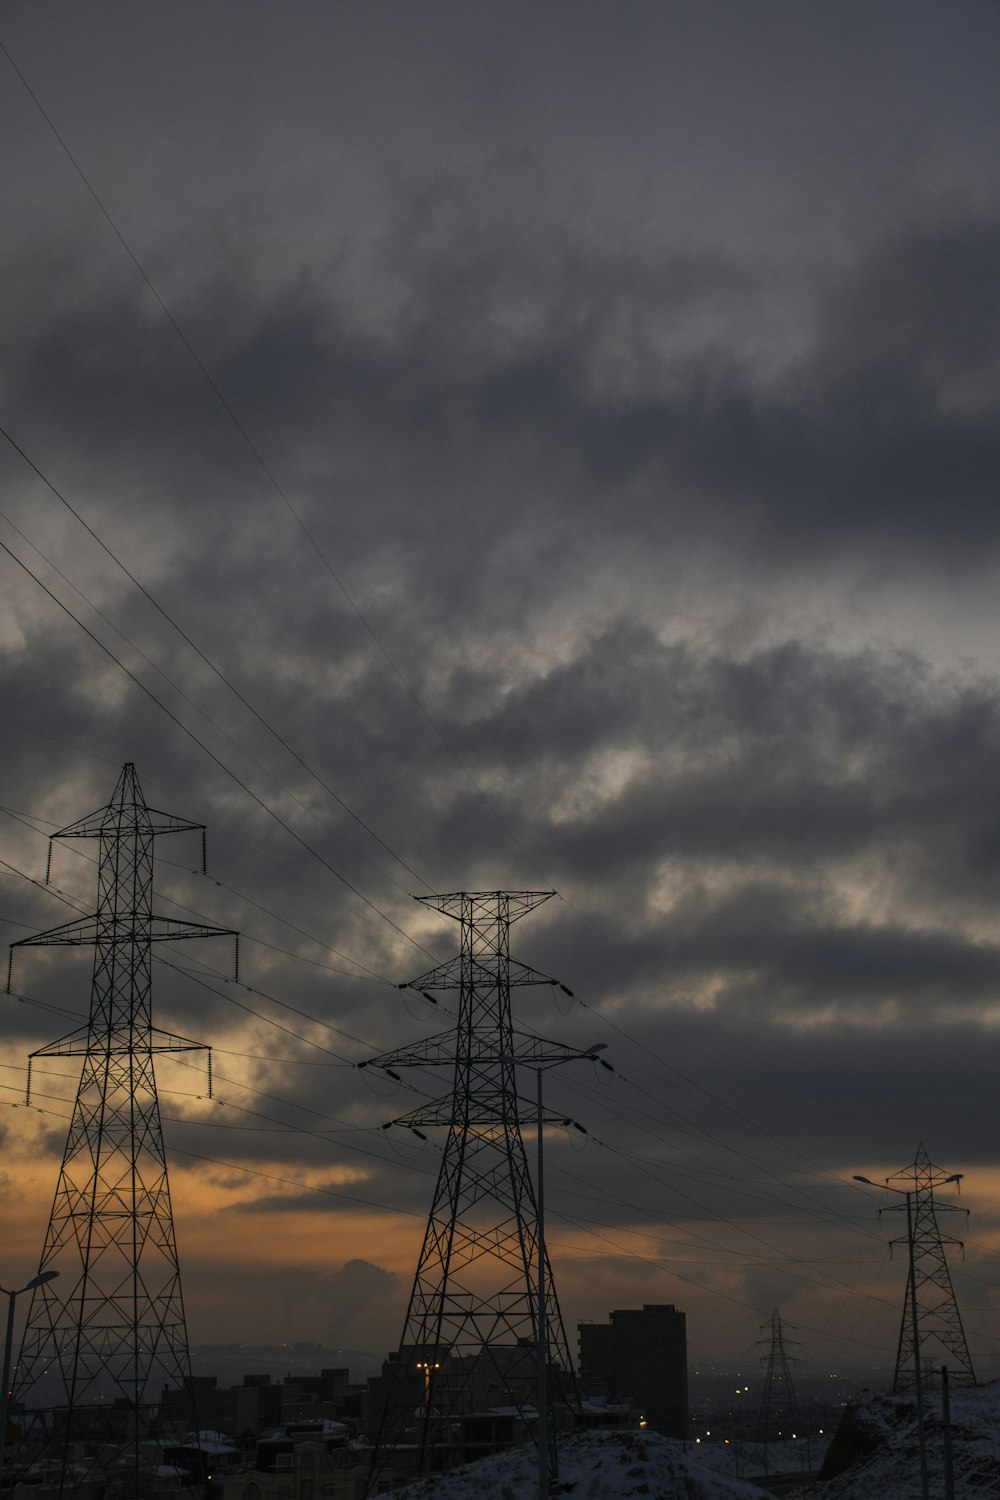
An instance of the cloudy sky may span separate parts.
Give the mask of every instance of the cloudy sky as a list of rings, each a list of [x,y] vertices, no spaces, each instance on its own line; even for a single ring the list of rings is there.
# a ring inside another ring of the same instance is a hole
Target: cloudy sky
[[[902,1168],[922,1141],[942,1168],[965,1173],[967,1260],[953,1269],[978,1371],[1000,1374],[1000,1154],[991,1132],[1000,1052],[1000,660],[995,609],[1000,553],[1000,217],[999,14],[993,4],[674,0],[669,3],[230,3],[87,7],[8,0],[0,26],[3,213],[0,383],[1,937],[12,942],[96,900],[90,848],[60,849],[45,893],[46,834],[107,801],[123,761],[134,761],[151,805],[208,823],[210,879],[200,877],[195,838],[160,842],[156,904],[243,932],[240,988],[220,943],[171,948],[155,972],[156,1022],[215,1045],[215,1101],[196,1058],[159,1069],[192,1341],[322,1339],[379,1350],[397,1342],[440,1149],[378,1128],[415,1098],[353,1064],[442,1026],[433,1008],[393,987],[453,953],[455,930],[411,899],[433,891],[544,887],[559,895],[515,930],[517,957],[561,978],[577,996],[518,995],[518,1023],[578,1047],[603,1040],[615,1077],[584,1064],[551,1080],[552,1102],[588,1129],[550,1136],[551,1248],[567,1323],[655,1300],[686,1309],[692,1354],[748,1362],[761,1322],[780,1306],[811,1369],[891,1367],[904,1288],[876,1195],[849,1182]],[[87,1014],[87,953],[22,954],[0,1015],[5,1283],[36,1266],[75,1084],[68,1060],[38,1070],[33,1110],[21,1105],[24,1057]]]

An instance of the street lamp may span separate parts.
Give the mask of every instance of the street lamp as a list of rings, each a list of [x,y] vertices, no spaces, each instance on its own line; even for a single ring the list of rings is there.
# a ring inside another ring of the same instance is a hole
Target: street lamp
[[[906,1202],[910,1305],[913,1334],[914,1372],[922,1500],[929,1500],[929,1481],[926,1446],[925,1417],[916,1285],[913,1212],[912,1199],[918,1190],[897,1188],[888,1183],[878,1184],[863,1176],[854,1173],[854,1180],[870,1186],[882,1188],[904,1197]],[[957,1173],[944,1179],[940,1186],[960,1181],[965,1174]]]
[[[507,1055],[496,1060],[532,1068],[536,1073],[537,1225],[537,1320],[538,1451],[539,1457],[538,1492],[539,1500],[548,1500],[550,1479],[556,1476],[549,1471],[549,1411],[547,1379],[548,1345],[546,1306],[544,1216],[543,1095],[543,1073],[564,1063],[575,1060],[597,1061],[599,1053],[606,1049],[606,1043],[597,1043],[583,1051],[540,1054],[536,1057]]]
[[[36,1288],[56,1278],[60,1272],[52,1270],[40,1273],[19,1290],[10,1290],[0,1287],[0,1293],[8,1296],[8,1310],[2,1372],[2,1388],[0,1388],[0,1461],[6,1446],[7,1419],[9,1403],[13,1332],[16,1298],[25,1292]]]
[[[416,1362],[415,1368],[424,1373],[424,1391],[425,1417],[429,1420],[430,1410],[431,1386],[434,1371],[440,1370],[440,1362],[434,1362],[426,1360]]]

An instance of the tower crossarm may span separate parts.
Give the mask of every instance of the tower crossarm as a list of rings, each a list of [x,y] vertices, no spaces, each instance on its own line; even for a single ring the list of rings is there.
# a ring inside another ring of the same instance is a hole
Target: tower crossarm
[[[496,1064],[522,1064],[534,1067],[547,1067],[577,1057],[578,1053],[547,1039],[512,1030],[510,1052],[501,1051],[498,1045],[496,1031],[485,1027],[481,1032],[475,1032],[461,1041],[461,1060],[477,1066]],[[450,1065],[456,1062],[456,1032],[452,1030],[362,1062],[357,1066],[386,1068],[427,1065]]]
[[[937,1235],[937,1241],[943,1255],[945,1247],[954,1248],[960,1250],[964,1259],[965,1244],[963,1240],[945,1235]],[[889,1241],[890,1258],[894,1258],[891,1252],[896,1248],[908,1248],[909,1241],[907,1236],[901,1236]],[[918,1270],[918,1280],[923,1278]]]
[[[84,1026],[29,1053],[29,1061],[47,1057],[84,1055],[93,1050],[93,1032],[89,1026]],[[143,1048],[143,1052],[174,1052],[208,1050],[208,1044],[163,1031],[158,1028],[151,1028],[148,1045]],[[112,1054],[126,1055],[137,1050],[136,1042],[126,1033],[118,1043],[111,1041],[105,1049]]]
[[[385,1130],[395,1127],[414,1130],[418,1127],[451,1126],[454,1122],[455,1106],[454,1095],[450,1093],[434,1101],[425,1103],[402,1115],[385,1122],[381,1128]],[[495,1121],[495,1112],[487,1117],[490,1122]],[[477,1123],[486,1123],[486,1116],[483,1121]]]
[[[119,808],[108,805],[87,815],[50,835],[50,840],[76,838],[92,838],[115,833]],[[205,832],[206,825],[184,819],[178,816],[151,808],[143,804],[143,812],[149,821],[149,830],[155,835],[185,832]]]
[[[234,940],[234,970],[237,978],[239,966],[239,930],[153,915],[145,917],[140,926],[134,911],[121,918],[100,913],[86,916],[11,943],[9,947],[6,992],[10,993],[13,980],[13,962],[15,949],[43,946],[95,946],[124,940],[132,943],[178,941],[186,939],[231,936]]]
[[[9,945],[11,950],[24,947],[63,945],[92,945],[97,942],[99,933],[98,915],[89,915],[15,941]]]
[[[74,946],[92,946],[105,936],[109,926],[125,926],[124,920],[111,918],[111,925],[101,914],[93,914],[10,943],[10,948],[63,945]],[[238,936],[237,930],[153,915],[148,919],[149,927],[148,937],[153,941],[174,941],[195,937]]]
[[[463,921],[471,904],[484,914],[479,921],[488,921],[501,911],[507,926],[556,895],[554,890],[534,891],[510,891],[456,892],[415,897],[417,901],[459,921]]]
[[[509,1060],[515,1064],[536,1068],[545,1068],[589,1055],[545,1038],[513,1030],[511,1052]],[[603,1050],[599,1047],[593,1050]]]
[[[175,941],[193,938],[228,936],[238,938],[238,930],[200,923],[188,922],[182,920],[153,915],[151,919],[150,936],[152,941]]]
[[[397,1067],[453,1064],[455,1060],[455,1032],[451,1030],[445,1033],[426,1038],[414,1044],[360,1062],[357,1066],[361,1069],[371,1067],[390,1069]]]
[[[85,1025],[64,1036],[37,1049],[29,1055],[29,1068],[32,1061],[37,1058],[87,1054],[90,1045],[91,1031],[89,1026]]]
[[[943,1204],[933,1199],[933,1195],[928,1192],[922,1195],[924,1202],[918,1202],[917,1220],[918,1240],[922,1238],[919,1232],[923,1227],[921,1221],[929,1216],[933,1225],[932,1234],[933,1239],[942,1249],[946,1246],[956,1247],[964,1252],[964,1240],[941,1232],[936,1222],[939,1215],[949,1212],[963,1214],[968,1222],[970,1210],[959,1204]],[[880,1207],[879,1214],[897,1212],[906,1213],[906,1203],[891,1204]],[[890,1255],[894,1247],[909,1247],[909,1234],[899,1236],[889,1241]]]
[[[458,1127],[465,1128],[479,1127],[482,1139],[502,1138],[504,1128],[498,1124],[495,1106],[487,1103],[479,1105],[472,1103],[459,1114],[456,1110],[455,1096],[450,1093],[434,1101],[423,1104],[384,1123],[380,1129],[385,1130],[396,1127],[414,1130],[418,1127]],[[514,1096],[517,1101],[525,1105],[524,1111],[519,1110],[514,1121],[518,1126],[535,1125],[538,1118],[535,1100],[526,1097]],[[544,1110],[542,1123],[546,1126],[567,1126],[577,1124],[562,1113]]]
[[[937,1199],[933,1199],[933,1207],[935,1215],[948,1212],[955,1212],[969,1216],[970,1210],[959,1204],[942,1203]],[[905,1205],[893,1203],[884,1205],[879,1209],[879,1213],[906,1212]],[[930,1199],[931,1195],[927,1193],[926,1198]]]
[[[458,957],[438,966],[415,979],[399,985],[400,989],[412,989],[422,992],[435,990],[460,989],[462,985],[489,988],[497,984],[496,958],[488,963],[477,957]],[[507,961],[506,982],[509,988],[537,985],[557,986],[570,993],[559,981],[511,958]]]
[[[939,1233],[935,1237],[936,1243],[942,1247],[948,1246],[958,1248],[964,1252],[965,1245],[963,1239]],[[890,1253],[894,1247],[909,1247],[909,1238],[906,1234],[895,1238],[889,1242]]]

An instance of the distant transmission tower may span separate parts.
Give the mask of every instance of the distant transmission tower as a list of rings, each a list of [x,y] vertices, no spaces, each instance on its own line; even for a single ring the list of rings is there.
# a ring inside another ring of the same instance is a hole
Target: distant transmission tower
[[[231,931],[152,914],[153,840],[159,834],[201,830],[204,867],[204,827],[146,807],[132,764],[126,764],[107,807],[57,832],[54,839],[92,838],[99,841],[97,912],[11,946],[94,945],[95,955],[89,1024],[32,1054],[32,1059],[82,1056],[82,1070],[39,1269],[51,1278],[34,1290],[13,1386],[14,1399],[25,1404],[26,1433],[18,1465],[33,1465],[35,1482],[43,1475],[48,1494],[126,1497],[130,1500],[152,1494],[162,1456],[155,1452],[159,1399],[165,1382],[191,1393],[190,1361],[153,1061],[154,1053],[196,1050],[203,1045],[153,1028],[151,1016],[151,942],[235,934]],[[183,1425],[195,1426],[193,1402]]]
[[[512,987],[557,983],[509,957],[509,925],[550,898],[553,892],[490,892],[437,895],[419,899],[461,924],[461,954],[409,984],[419,991],[458,990],[459,1005],[456,1029],[379,1057],[369,1065],[388,1069],[439,1064],[453,1067],[453,1087],[446,1095],[391,1122],[420,1132],[420,1127],[443,1126],[447,1131],[439,1174],[411,1294],[394,1378],[390,1380],[371,1473],[372,1490],[399,1443],[411,1445],[417,1473],[446,1466],[456,1416],[482,1406],[539,1407],[538,1370],[544,1369],[555,1399],[574,1407],[576,1398],[568,1345],[548,1261],[544,1254],[544,1340],[539,1337],[536,1266],[539,1246],[538,1211],[521,1132],[524,1122],[539,1123],[537,1103],[522,1111],[516,1085],[517,1065],[543,1069],[582,1055],[513,1029],[510,994]],[[540,1437],[540,1463],[555,1477],[555,1423]],[[543,1123],[557,1122],[542,1110]]]
[[[768,1343],[768,1352],[760,1358],[765,1371],[764,1384],[758,1422],[759,1439],[766,1444],[773,1435],[781,1435],[797,1430],[802,1419],[791,1375],[790,1364],[796,1361],[787,1354],[786,1344],[795,1343],[785,1338],[785,1328],[779,1312],[776,1308],[769,1321],[761,1325],[760,1331],[769,1336],[760,1343]],[[771,1430],[782,1424],[776,1434]]]
[[[937,1221],[938,1213],[969,1212],[953,1204],[934,1204],[934,1188],[961,1181],[963,1174],[947,1174],[930,1162],[924,1144],[920,1143],[913,1163],[888,1177],[886,1185],[903,1195],[907,1201],[884,1211],[907,1211],[908,1235],[891,1242],[908,1246],[909,1269],[892,1390],[901,1391],[916,1387],[918,1360],[922,1369],[930,1361],[939,1366],[943,1349],[951,1376],[958,1384],[975,1385],[976,1380],[946,1258],[946,1245],[964,1248],[962,1241],[941,1233]],[[927,1346],[935,1340],[939,1348],[935,1356]]]

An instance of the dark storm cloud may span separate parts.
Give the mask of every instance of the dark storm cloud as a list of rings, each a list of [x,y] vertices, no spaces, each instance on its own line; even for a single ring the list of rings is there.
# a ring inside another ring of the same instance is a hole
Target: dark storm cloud
[[[765,1013],[750,1008],[710,1029],[692,1013],[677,1012],[661,1029],[661,1050],[686,1073],[689,1059],[711,1054],[711,1068],[693,1079],[664,1077],[664,1098],[680,1116],[711,1130],[717,1129],[756,1157],[763,1143],[755,1129],[739,1129],[729,1111],[770,1127],[764,1107],[767,1097],[779,1097],[795,1123],[801,1187],[825,1197],[820,1178],[810,1178],[806,1163],[832,1159],[847,1184],[838,1206],[859,1211],[849,1174],[883,1163],[889,1172],[913,1160],[918,1142],[924,1138],[932,1158],[952,1171],[966,1169],[978,1178],[981,1191],[994,1154],[968,1101],[978,1096],[997,1066],[1000,1038],[995,1030],[967,1021],[934,1027],[932,1047],[920,1026],[882,1027],[874,1016],[864,1028],[846,1030],[830,1020],[799,1028],[768,1024]],[[667,1131],[672,1145],[700,1149],[696,1141]],[[630,1062],[623,1057],[620,1065],[627,1076]],[[697,1086],[703,1078],[707,1083],[707,1096]],[[833,1156],[828,1156],[830,1139],[836,1140]],[[772,1133],[770,1161],[777,1144]]]
[[[578,817],[564,808],[549,823],[546,842],[577,871],[617,868],[664,859],[778,860],[798,870],[807,865],[894,850],[907,856],[910,877],[962,882],[968,889],[996,879],[993,803],[1000,743],[1000,699],[994,678],[934,672],[911,655],[866,653],[843,655],[794,642],[734,659],[704,647],[663,645],[648,631],[622,622],[583,643],[576,658],[501,698],[475,722],[449,731],[474,766],[498,756],[510,773],[510,809],[541,788],[557,799],[573,762],[582,776],[592,757],[633,751],[639,758],[622,783],[588,798]]]
[[[4,713],[37,733],[5,727],[5,802],[66,822],[105,802],[123,759],[136,761],[149,801],[209,823],[209,882],[190,874],[199,852],[158,845],[157,905],[245,931],[239,989],[221,943],[168,951],[216,990],[156,966],[156,1024],[218,1044],[214,1104],[200,1076],[161,1072],[170,1149],[212,1159],[240,1197],[228,1220],[329,1213],[333,1261],[367,1250],[335,1239],[355,1197],[423,1214],[440,1146],[378,1128],[448,1082],[410,1073],[417,1095],[346,1068],[307,1068],[317,1042],[352,1062],[449,1024],[442,1013],[407,1011],[394,985],[453,953],[458,932],[412,905],[423,886],[555,885],[567,896],[516,930],[515,953],[567,981],[588,1009],[535,990],[515,998],[519,1023],[581,1046],[607,1039],[617,1075],[552,1078],[552,1098],[592,1131],[585,1159],[552,1139],[552,1209],[614,1225],[783,1216],[766,1192],[799,1169],[825,1215],[857,1212],[852,1190],[821,1176],[881,1159],[901,1166],[922,1136],[954,1166],[989,1162],[973,1102],[993,1097],[1000,696],[990,655],[959,671],[929,625],[899,651],[878,617],[866,649],[838,638],[859,584],[871,597],[887,579],[920,606],[978,588],[997,562],[999,224],[988,194],[928,191],[923,179],[830,249],[822,220],[797,261],[784,218],[771,236],[690,226],[680,176],[649,213],[619,220],[604,198],[635,166],[624,149],[592,199],[566,213],[526,146],[466,169],[444,149],[447,121],[412,118],[421,170],[396,170],[386,214],[354,223],[351,198],[315,186],[302,142],[296,162],[325,208],[321,234],[269,195],[268,161],[291,155],[286,136],[248,153],[231,97],[210,96],[257,196],[229,199],[202,120],[198,188],[220,196],[219,219],[179,218],[165,187],[184,179],[185,128],[170,92],[161,139],[143,114],[143,171],[173,152],[155,212],[125,192],[113,202],[193,346],[392,659],[386,661],[130,265],[85,226],[19,213],[6,265],[2,405],[12,433],[248,698],[409,866],[353,821],[186,647],[9,450],[2,457],[5,509],[214,720],[213,726],[46,572],[44,576],[200,739],[301,837],[298,843],[18,575],[1,605]],[[837,155],[814,119],[800,142],[784,112],[759,109],[756,73],[730,57],[721,72],[755,96],[744,126],[795,182],[829,177]],[[304,1267],[284,1274],[288,1316],[317,1323],[402,1296],[378,1267],[356,1260],[297,1294]],[[536,77],[537,53],[494,14],[484,95],[532,113],[561,79]],[[86,1009],[87,962],[61,953],[18,960],[26,991],[48,1003]],[[727,141],[738,105],[691,85],[687,97],[726,159],[729,186],[748,165]],[[597,50],[588,59],[604,101],[566,141],[603,145],[620,79]],[[5,1035],[16,1056],[69,1028],[59,1016],[10,1008]],[[44,928],[68,917],[54,896],[26,886],[4,908],[9,920]],[[5,858],[40,877],[46,840],[4,821]],[[60,852],[56,883],[92,906],[94,869]],[[130,110],[147,49],[141,27],[123,40]],[[865,15],[866,55],[892,56],[895,28]],[[810,67],[793,73],[796,99],[830,55],[807,26]],[[676,153],[655,133],[637,170],[668,173]],[[388,136],[401,128],[360,69],[367,109]],[[526,96],[495,70],[517,51],[534,81]],[[597,1140],[662,1161],[662,1182]],[[316,131],[324,164],[345,144],[328,120]],[[185,76],[197,117],[197,79],[215,68],[204,51]],[[893,174],[902,169],[900,144],[871,131]],[[373,985],[332,972],[354,960],[382,979]],[[331,1164],[364,1172],[338,1199]],[[94,121],[68,81],[68,120]],[[768,69],[780,53],[744,20]],[[759,1269],[753,1299],[785,1293]],[[287,242],[256,255],[268,221]],[[828,586],[832,603],[782,612]],[[296,1182],[307,1171],[332,1189],[329,1198]],[[795,215],[816,215],[816,197],[798,193]],[[407,943],[363,897],[432,953]],[[85,135],[80,157],[110,160]],[[587,35],[611,24],[587,9]]]
[[[391,431],[396,452],[409,452],[418,472],[398,475],[399,500],[441,485],[431,511],[438,523],[457,518],[451,499],[474,451],[483,469],[507,474],[504,527],[527,525],[534,535],[564,525],[587,538],[613,498],[616,524],[625,536],[713,545],[748,550],[758,569],[860,556],[893,572],[903,562],[977,564],[992,556],[998,538],[991,486],[1000,453],[1000,427],[992,394],[1000,303],[990,268],[1000,250],[997,222],[956,216],[952,222],[898,232],[816,296],[817,338],[780,378],[763,379],[713,346],[683,353],[633,325],[631,306],[654,307],[669,326],[679,284],[697,306],[718,296],[722,268],[708,266],[702,286],[693,284],[687,267],[664,266],[658,286],[639,267],[592,265],[570,269],[573,316],[564,309],[557,267],[543,266],[527,331],[515,340],[503,334],[503,295],[517,302],[508,261],[502,282],[489,262],[463,265],[449,245],[437,277],[415,287],[414,306],[380,344],[343,337],[340,313],[283,307],[280,342],[261,328],[262,347],[245,344],[234,361],[267,366],[294,398],[302,371],[308,376],[312,417],[328,402],[332,425],[348,452],[359,435]],[[450,302],[463,275],[481,309],[479,319],[467,322]],[[462,504],[462,523],[484,542],[493,508]],[[537,518],[530,511],[541,482],[547,494]],[[395,510],[404,540],[413,519]],[[740,285],[734,269],[728,295]]]
[[[702,920],[683,908],[674,914],[663,937],[663,960],[678,977],[721,970],[753,977],[723,987],[723,1005],[752,1004],[759,1010],[788,1006],[791,1017],[811,1006],[832,1007],[861,1021],[870,1021],[880,1005],[896,1013],[903,1024],[951,1024],[950,1009],[965,1015],[968,1005],[995,1003],[1000,994],[1000,947],[969,941],[945,931],[911,931],[907,927],[822,924],[810,919],[786,889],[758,889],[744,886],[733,900],[712,903]]]
[[[996,882],[992,822],[982,814],[997,772],[998,702],[994,683],[932,673],[911,658],[844,657],[794,644],[734,661],[702,650],[664,646],[638,627],[620,625],[585,643],[577,659],[507,697],[480,724],[444,726],[471,766],[482,772],[498,757],[512,779],[504,813],[514,817],[526,794],[559,793],[571,775],[584,777],[591,755],[621,746],[643,751],[649,761],[606,797],[599,786],[578,812],[538,822],[558,879],[605,882],[612,870],[624,889],[655,891],[654,872],[675,863],[684,876],[681,891],[657,917],[634,903],[629,917],[632,955],[651,972],[690,986],[724,972],[722,1004],[792,1014],[825,1007],[863,1019],[868,1007],[882,1005],[887,1023],[934,1021],[935,1009],[991,1003],[998,977],[996,952],[989,942],[888,910],[876,923],[849,918],[833,878],[842,862],[889,863],[897,906],[918,891],[924,904],[963,889],[976,901]],[[469,857],[469,829],[485,840],[490,819],[458,785],[442,805],[426,800],[422,825],[441,865],[459,868]],[[210,997],[163,975],[177,1024],[188,1026]],[[340,976],[335,980],[337,1007],[367,1009],[366,1033],[389,1013]],[[227,899],[214,904],[189,881],[179,897],[216,921],[226,921]],[[350,950],[385,970],[368,933],[354,931]],[[416,769],[384,760],[378,774],[387,788]],[[358,721],[349,689],[338,710],[350,725]],[[403,977],[424,967],[413,954],[403,960]],[[318,905],[311,922],[321,932],[330,915]],[[229,957],[207,956],[202,945],[197,957],[225,969]],[[713,875],[720,860],[729,873],[721,887]],[[276,1015],[263,995],[250,1008]],[[444,929],[435,946],[445,953],[451,935]],[[566,970],[553,951],[551,969]]]
[[[98,276],[72,256],[55,257],[34,247],[28,255],[4,262],[13,292],[3,324],[9,357],[5,362],[4,400],[8,429],[36,454],[55,482],[79,495],[81,487],[101,501],[104,516],[116,512],[109,496],[120,496],[126,520],[130,486],[134,504],[164,488],[180,513],[205,506],[206,498],[233,485],[228,475],[240,460],[240,447],[206,401],[196,370],[160,311],[139,286],[106,272]],[[72,455],[72,475],[64,473],[65,455]],[[47,289],[36,304],[37,288]]]
[[[588,260],[568,268],[506,245],[503,257],[435,242],[427,266],[413,253],[403,308],[378,331],[360,328],[341,292],[309,275],[272,294],[213,284],[188,294],[178,311],[182,325],[269,462],[302,505],[333,554],[383,556],[397,571],[408,549],[420,550],[424,599],[404,609],[417,630],[440,621],[443,587],[457,609],[477,591],[468,549],[485,547],[485,578],[530,547],[533,580],[551,571],[553,580],[606,529],[612,504],[619,548],[690,545],[740,553],[762,572],[789,565],[825,569],[837,558],[883,567],[988,563],[998,541],[991,485],[1000,455],[1000,428],[992,395],[999,305],[989,268],[1000,247],[996,221],[955,216],[945,224],[900,231],[815,295],[817,331],[813,344],[779,377],[754,376],[753,365],[720,353],[709,331],[704,348],[679,352],[647,325],[670,325],[679,301],[707,307],[724,291],[736,304],[755,295],[737,267],[674,258],[653,277],[646,266]],[[70,265],[58,264],[59,299],[9,322],[18,380],[8,391],[12,428],[33,436],[40,412],[75,459],[108,481],[171,493],[171,506],[223,549],[231,588],[267,586],[257,553],[224,542],[225,529],[282,509],[261,471],[162,316],[117,282],[93,285]],[[489,598],[478,598],[476,613],[490,619]]]
[[[506,814],[528,807],[562,868],[618,874],[665,859],[783,860],[790,868],[879,852],[891,845],[911,856],[912,874],[946,864],[949,882],[989,880],[990,790],[995,780],[998,706],[993,682],[939,678],[909,658],[868,654],[846,657],[793,644],[737,660],[696,648],[662,646],[648,633],[632,627],[615,627],[583,645],[577,658],[487,706],[473,722],[447,728],[468,763],[484,771],[498,756],[507,769]],[[457,799],[438,837],[457,844],[477,808],[469,796]],[[606,791],[592,760],[617,752],[638,758]],[[570,767],[591,788],[574,813]],[[456,693],[455,713],[471,718],[468,699]],[[546,801],[559,811],[546,817]]]

